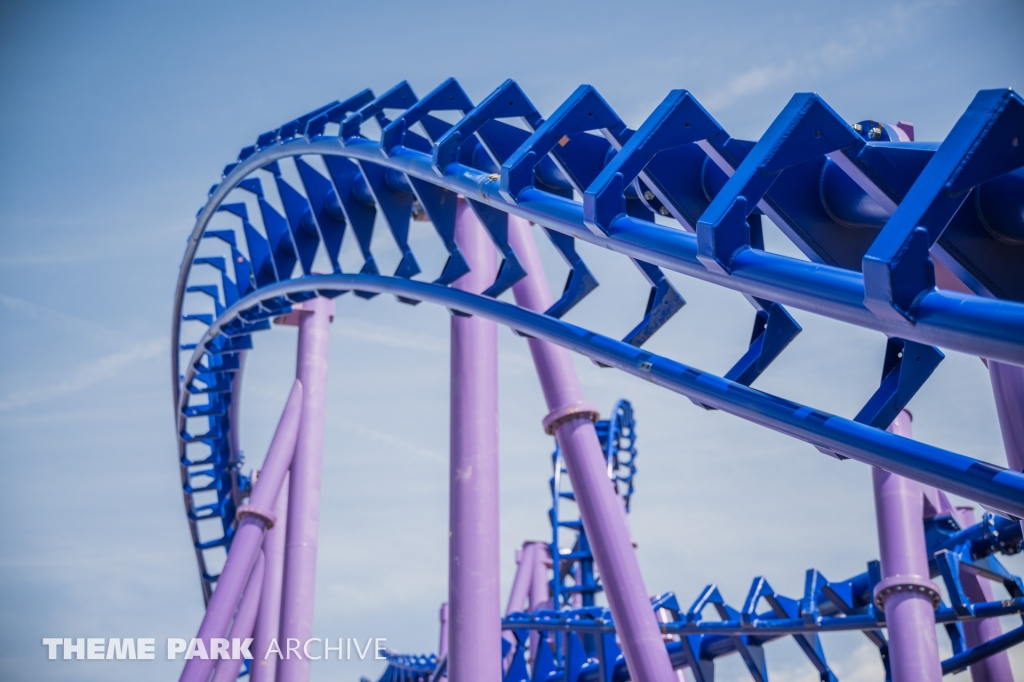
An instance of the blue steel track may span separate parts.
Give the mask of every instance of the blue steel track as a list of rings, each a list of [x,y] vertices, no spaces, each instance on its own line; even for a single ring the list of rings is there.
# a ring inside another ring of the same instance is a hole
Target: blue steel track
[[[1024,277],[1024,230],[1012,218],[1024,193],[1024,102],[1012,91],[982,91],[943,143],[902,141],[893,128],[872,122],[848,126],[816,95],[797,95],[757,144],[729,137],[686,91],[674,91],[636,132],[628,129],[593,89],[584,85],[546,121],[510,80],[475,107],[451,79],[419,101],[404,82],[378,98],[366,91],[344,102],[332,103],[264,135],[228,166],[197,216],[180,271],[172,327],[172,377],[184,496],[206,598],[218,577],[209,570],[210,552],[228,549],[236,509],[247,488],[237,444],[237,413],[245,353],[252,348],[251,335],[310,296],[391,294],[494,320],[519,332],[541,338],[717,409],[810,443],[826,453],[871,464],[976,501],[1016,517],[1024,517],[1024,474],[888,433],[883,428],[924,383],[943,355],[933,346],[1024,366]],[[880,389],[855,419],[836,416],[749,387],[799,330],[782,305],[884,333],[890,340]],[[757,318],[749,352],[723,378],[641,349],[642,343],[684,304],[659,267],[740,292],[755,306]],[[571,244],[578,239],[630,258],[653,285],[647,313],[635,332],[620,341],[562,321],[560,317],[597,285]],[[544,315],[494,299],[524,274],[507,244],[501,223],[507,213],[541,224],[571,267],[564,298]],[[457,195],[468,198],[506,260],[490,295],[471,295],[446,286],[463,271],[445,205]],[[411,279],[420,271],[406,240],[414,201],[424,210],[449,250],[449,264],[436,283]],[[404,256],[394,277],[379,274],[369,246],[375,217],[383,217]],[[760,216],[768,216],[798,245],[808,261],[766,252],[760,240]],[[323,158],[329,174],[300,166],[304,195],[282,179],[277,162],[311,156]],[[360,273],[342,273],[336,257],[347,226],[359,242],[366,263]],[[236,189],[259,196],[264,234],[250,226],[244,204],[227,203]],[[286,215],[264,202],[257,171],[272,172]],[[954,272],[974,293],[935,288],[935,266]],[[207,229],[219,210],[240,216],[244,230]],[[205,237],[230,243],[231,259],[199,254]],[[193,266],[208,265],[220,271],[220,284],[195,284]],[[326,247],[335,273],[313,274],[311,254]],[[187,296],[212,298],[212,312],[185,312]],[[461,110],[464,116],[453,126],[429,115],[439,110]],[[383,129],[380,141],[363,138],[360,125],[373,120]],[[500,128],[501,114],[521,117],[529,130]],[[183,336],[185,321],[206,326],[200,338]],[[696,191],[678,169],[698,168]],[[655,222],[654,213],[677,220],[679,228]],[[833,627],[866,628],[847,617]],[[552,628],[552,624],[517,623],[514,628]],[[199,530],[202,522],[214,522],[219,531]],[[384,111],[402,111],[393,121]]]

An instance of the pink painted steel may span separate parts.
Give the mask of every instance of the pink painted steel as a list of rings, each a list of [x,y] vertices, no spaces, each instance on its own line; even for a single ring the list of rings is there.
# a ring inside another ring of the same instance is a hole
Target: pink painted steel
[[[449,590],[450,627],[448,674],[452,682],[499,682],[502,678],[499,573],[498,439],[497,402],[497,330],[495,322],[478,317],[453,316],[451,322],[450,489]],[[456,289],[478,293],[489,287],[496,277],[496,252],[482,226],[465,200],[459,198],[457,206],[455,239],[472,270],[454,283]]]
[[[940,682],[942,676],[935,625],[934,605],[931,597],[917,588],[930,585],[927,553],[922,522],[924,510],[924,491],[919,483],[874,467],[873,479],[883,581],[880,586],[899,583],[900,589],[882,597],[889,636],[890,663],[893,682]],[[904,409],[887,430],[902,436],[911,437],[911,415]]]
[[[278,496],[295,451],[303,407],[303,384],[295,380],[264,462],[263,468],[253,488],[247,508],[255,512],[241,515],[230,550],[196,637],[203,640],[208,651],[210,638],[225,636],[261,547],[273,504]],[[215,661],[193,657],[186,662],[179,682],[207,682]]]
[[[253,634],[254,640],[252,649],[254,657],[250,673],[250,682],[275,682],[278,660],[276,656],[267,657],[266,653],[270,648],[271,641],[279,638],[281,606],[284,568],[284,556],[287,527],[288,497],[288,478],[286,478],[275,503],[274,512],[276,518],[275,525],[266,534],[263,545],[263,552],[266,562],[263,587],[257,617]]]
[[[242,641],[252,636],[260,604],[265,570],[265,555],[261,552],[258,557],[250,576],[230,630],[228,637],[234,647],[234,640]],[[211,682],[235,682],[244,660],[240,658],[222,659],[218,662]]]
[[[557,428],[556,434],[608,600],[632,679],[638,682],[674,682],[678,679],[672,668],[642,577],[621,501],[608,479],[605,462],[593,423],[586,414],[564,420]],[[569,351],[536,339],[528,339],[529,345],[550,412],[584,401]],[[552,304],[552,298],[528,221],[509,215],[509,240],[524,269],[530,274],[513,287],[516,302],[522,307],[536,311],[544,311]]]
[[[329,326],[335,307],[331,300],[319,297],[302,303],[298,323],[297,377],[304,387],[302,418],[290,475],[280,634],[282,641],[292,638],[304,642],[312,638],[320,505],[322,457],[325,419],[325,406],[328,359]],[[308,682],[310,675],[310,661],[304,657],[287,657],[278,662],[277,679],[283,682]]]

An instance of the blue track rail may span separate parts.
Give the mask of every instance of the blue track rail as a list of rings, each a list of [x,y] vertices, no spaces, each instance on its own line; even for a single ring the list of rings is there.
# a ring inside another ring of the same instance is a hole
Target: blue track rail
[[[816,95],[797,95],[757,143],[731,138],[686,91],[674,91],[636,131],[629,130],[594,89],[584,85],[546,120],[510,80],[475,106],[453,79],[421,98],[404,82],[379,97],[368,91],[327,105],[263,135],[226,168],[200,211],[182,265],[174,306],[172,368],[183,490],[205,594],[210,595],[217,566],[231,539],[235,508],[246,492],[235,430],[244,357],[256,332],[309,296],[388,293],[494,319],[524,333],[548,340],[732,414],[806,441],[831,454],[874,464],[1017,515],[1024,515],[1024,478],[1020,474],[881,431],[925,381],[942,356],[935,346],[1024,365],[1024,299],[1019,274],[1024,255],[1019,205],[1024,184],[1024,148],[1019,145],[1024,104],[1012,91],[982,91],[943,143],[906,142],[894,129],[870,121],[848,125]],[[784,305],[882,332],[891,338],[878,391],[853,420],[834,416],[749,388],[799,331]],[[749,349],[722,378],[642,350],[641,345],[685,303],[661,270],[665,268],[744,293],[756,310]],[[559,318],[598,286],[573,244],[577,238],[628,257],[652,285],[646,309],[638,301],[638,326],[620,341],[568,324]],[[545,315],[532,313],[493,299],[525,274],[507,241],[507,213],[539,222],[571,268],[564,295]],[[505,260],[487,296],[471,296],[447,286],[467,269],[453,237],[455,195],[468,198]],[[414,279],[421,271],[407,238],[414,211],[428,217],[449,252],[448,264],[433,282]],[[381,275],[369,244],[377,222],[387,226],[402,256],[395,275]],[[765,252],[760,237],[766,215],[805,253],[806,261]],[[337,259],[343,239],[355,239],[365,262],[359,273],[343,273]],[[967,294],[934,288],[936,267],[953,272],[975,292]],[[218,211],[238,217],[232,229],[208,227]],[[335,273],[315,276],[311,268],[319,250]],[[454,125],[432,115],[439,110],[463,113]],[[302,186],[291,185],[281,164],[293,165]],[[378,140],[365,137],[372,126],[381,130]],[[519,117],[522,127],[502,122]]]

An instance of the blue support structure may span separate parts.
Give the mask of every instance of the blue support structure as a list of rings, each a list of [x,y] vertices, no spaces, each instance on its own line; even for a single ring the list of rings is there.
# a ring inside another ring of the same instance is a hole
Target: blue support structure
[[[378,97],[370,90],[324,105],[261,135],[226,167],[198,214],[182,266],[174,303],[172,373],[182,489],[204,594],[208,600],[218,577],[211,570],[232,542],[236,510],[249,488],[235,438],[239,380],[255,334],[311,297],[394,295],[404,303],[435,303],[461,315],[479,315],[718,409],[802,440],[835,457],[857,460],[980,502],[998,513],[965,530],[935,518],[926,525],[934,576],[944,580],[951,600],[935,612],[953,640],[954,656],[942,665],[952,672],[1024,639],[1020,628],[978,647],[964,648],[957,624],[961,620],[1021,613],[1024,588],[993,556],[1018,551],[1024,506],[1024,474],[883,431],[951,350],[1024,366],[1024,99],[1010,89],[980,91],[944,141],[916,142],[909,128],[868,121],[848,123],[817,94],[797,93],[757,142],[732,138],[688,91],[674,90],[636,130],[630,129],[592,86],[581,86],[546,120],[511,79],[475,104],[453,78],[420,99],[405,81]],[[763,644],[792,635],[824,680],[833,680],[818,635],[833,630],[861,629],[886,657],[883,614],[870,598],[879,572],[870,570],[838,584],[809,571],[806,594],[799,600],[777,595],[763,578],[756,579],[742,609],[733,609],[711,585],[687,612],[670,595],[656,600],[672,662],[710,681],[716,657],[738,652],[755,679],[764,679]],[[586,535],[559,511],[558,502],[570,498],[556,452],[552,506],[555,610],[508,618],[517,653],[536,630],[561,643],[522,662],[532,679],[619,680],[627,675],[608,611],[596,604],[601,582],[592,571]],[[750,387],[801,331],[790,310],[813,313],[884,334],[888,338],[879,387],[857,415],[832,415]],[[756,315],[747,350],[721,377],[641,348],[669,319],[684,325],[683,299],[666,270],[737,291],[753,305]],[[565,322],[566,313],[599,287],[576,245],[578,239],[629,259],[651,286],[635,327],[622,340]],[[508,214],[540,224],[570,269],[560,300],[542,314],[497,299],[526,274],[508,239]],[[496,279],[482,296],[449,287],[469,269],[454,239],[455,201],[466,197],[503,258]],[[611,476],[628,508],[635,471],[631,407],[623,401],[607,425],[599,424]],[[440,273],[423,274],[409,235],[417,218],[430,220],[449,256]],[[1004,602],[971,603],[958,581],[964,571],[1002,583],[1012,596]],[[391,680],[435,679],[444,661],[393,655]],[[395,273],[380,275],[373,236],[378,213],[400,254]],[[762,229],[768,219],[794,242],[805,259],[766,252]],[[353,240],[363,260],[359,272],[344,272],[338,258],[345,240]],[[937,270],[957,278],[972,294],[936,287]],[[560,554],[558,528],[579,531],[568,555]],[[317,257],[329,264],[330,273],[314,273]],[[572,593],[581,594],[580,608],[565,608]],[[578,569],[580,584],[565,582]]]

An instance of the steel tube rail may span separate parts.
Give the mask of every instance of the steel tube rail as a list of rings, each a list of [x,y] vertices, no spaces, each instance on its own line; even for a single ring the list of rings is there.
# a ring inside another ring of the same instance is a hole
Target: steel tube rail
[[[288,518],[286,538],[280,630],[282,639],[294,638],[303,643],[312,637],[320,507],[322,457],[326,409],[326,391],[329,326],[334,310],[333,300],[317,297],[292,308],[298,310],[298,347],[296,369],[297,381],[303,388],[299,429],[289,475]],[[277,677],[282,682],[307,682],[310,674],[308,658],[286,657],[278,662]]]
[[[205,345],[219,334],[224,324],[260,301],[297,292],[317,290],[358,290],[401,295],[492,319],[518,331],[548,341],[715,408],[828,450],[973,500],[1016,517],[1024,517],[1024,474],[923,443],[917,442],[749,388],[562,321],[486,297],[479,296],[437,285],[400,278],[372,275],[333,274],[308,276],[300,280],[281,282],[264,287],[232,305],[206,330],[197,347],[182,385],[186,385],[195,373],[194,364],[205,352]]]
[[[879,614],[879,620],[869,615],[827,616],[810,622],[801,618],[790,618],[754,617],[748,625],[738,620],[728,621],[672,622],[658,624],[662,633],[677,635],[707,634],[727,636],[748,635],[777,637],[805,633],[875,630],[887,626],[883,614]],[[565,632],[572,631],[594,634],[617,632],[614,624],[582,621],[550,620],[534,617],[529,620],[514,618],[502,619],[502,628],[506,630],[555,631]],[[1024,612],[1024,597],[1006,600],[972,604],[975,613],[961,616],[954,612],[952,608],[943,606],[935,611],[936,623],[973,622],[982,619],[1013,615]]]
[[[670,682],[676,679],[659,633],[657,619],[651,608],[627,524],[624,507],[614,488],[609,486],[604,458],[594,425],[597,416],[583,405],[583,393],[567,350],[532,337],[528,342],[549,411],[550,429],[557,438],[594,556],[602,577],[609,605],[619,629],[620,642],[632,676],[639,682]],[[554,303],[528,223],[515,217],[509,221],[509,241],[529,274],[512,287],[517,304],[526,310],[545,311]]]
[[[487,203],[496,208],[595,245],[734,290],[894,336],[1024,366],[1024,304],[936,290],[923,296],[918,303],[916,323],[879,319],[866,306],[863,276],[857,272],[750,249],[736,255],[731,276],[710,271],[697,259],[697,237],[679,230],[624,216],[610,226],[609,236],[597,236],[584,224],[582,204],[533,189],[525,190],[515,205],[500,196],[497,179],[469,167],[451,164],[442,178],[433,170],[430,155],[400,147],[385,159],[376,141],[351,139],[343,147],[337,138],[317,137],[312,140],[296,139],[261,150],[236,165],[212,193],[197,217],[179,273],[172,323],[172,381],[176,405],[178,401],[180,325],[183,297],[192,263],[206,226],[223,200],[248,174],[277,159],[302,155],[336,155],[372,162]]]
[[[261,476],[256,482],[248,505],[240,510],[240,519],[233,543],[217,585],[211,597],[197,635],[206,644],[212,638],[224,637],[238,604],[260,551],[266,529],[273,524],[272,508],[293,458],[303,403],[303,385],[297,380],[292,388],[268,451]],[[187,660],[180,678],[180,682],[206,682],[215,664],[214,660],[195,657]]]
[[[451,320],[451,349],[449,535],[448,600],[449,610],[448,675],[454,681],[501,682],[501,669],[499,517],[497,325],[488,318],[453,316]],[[472,270],[454,283],[456,289],[474,294],[484,291],[493,281],[497,273],[496,252],[465,199],[458,201],[456,209],[455,238]]]
[[[983,682],[974,676],[973,669],[976,664],[1019,643],[1024,641],[1024,625],[984,643],[973,649],[953,656],[942,663],[942,671],[944,675],[959,672],[969,667],[972,669],[972,681],[977,682]],[[1004,679],[1012,681],[1012,677]]]

